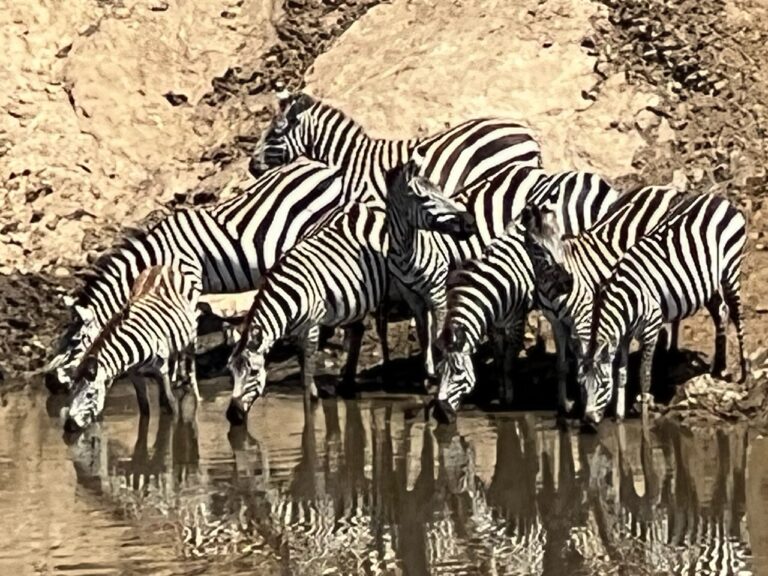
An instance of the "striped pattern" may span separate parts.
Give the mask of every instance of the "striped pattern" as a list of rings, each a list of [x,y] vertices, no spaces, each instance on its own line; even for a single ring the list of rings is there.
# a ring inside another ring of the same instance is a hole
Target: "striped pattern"
[[[540,148],[529,129],[505,119],[478,119],[468,121],[425,139],[397,140],[376,139],[367,135],[361,126],[338,109],[301,93],[282,99],[280,110],[262,137],[262,143],[250,166],[252,173],[259,174],[268,168],[284,164],[303,155],[341,169],[344,188],[351,196],[369,199],[381,199],[386,195],[385,172],[413,158],[417,160],[424,175],[434,182],[449,196],[470,184],[486,177],[502,166],[512,163],[520,163],[532,166],[540,166]]]
[[[317,347],[319,326],[356,326],[343,379],[348,383],[353,379],[362,335],[361,320],[378,307],[387,288],[385,250],[385,214],[379,207],[363,204],[353,204],[320,231],[299,243],[270,270],[249,311],[242,338],[234,350],[229,364],[235,383],[228,416],[232,421],[241,422],[254,400],[262,394],[266,382],[265,355],[279,338],[297,337],[302,350],[300,360],[306,394],[312,398],[318,397],[314,382],[313,357]]]
[[[338,208],[347,205],[350,199],[343,192],[336,172],[319,163],[303,160],[266,174],[243,194],[211,209],[177,211],[149,230],[127,238],[97,261],[92,276],[79,295],[75,320],[61,341],[59,351],[48,367],[47,385],[71,386],[71,372],[100,330],[124,306],[136,277],[146,268],[157,265],[170,265],[176,267],[196,284],[198,292],[239,292],[256,288],[265,272],[294,244],[329,220]]]
[[[589,346],[583,373],[586,396],[585,419],[594,424],[598,424],[613,396],[611,372],[612,360],[616,352],[620,352],[620,362],[625,363],[631,338],[636,336],[642,345],[641,388],[645,400],[650,386],[652,356],[662,323],[683,319],[706,307],[714,319],[716,332],[713,372],[718,373],[725,369],[726,328],[728,319],[734,322],[739,340],[742,381],[746,375],[743,339],[743,315],[740,294],[740,278],[746,235],[746,225],[744,215],[724,198],[711,195],[701,195],[678,204],[669,220],[635,243],[619,261],[615,270],[603,285],[595,304]]]
[[[128,372],[135,385],[140,410],[143,415],[149,412],[146,384],[139,374],[149,374],[163,381],[161,399],[167,409],[176,413],[176,404],[171,387],[171,380],[178,377],[184,363],[194,394],[199,398],[194,370],[194,347],[197,325],[197,297],[199,292],[187,276],[168,266],[155,267],[146,270],[137,278],[128,304],[122,312],[110,320],[88,350],[75,373],[75,391],[64,427],[70,431],[80,430],[95,420],[103,409],[107,392],[115,379]]]
[[[557,341],[564,340],[564,334],[570,333],[569,342],[578,344],[574,351],[577,358],[582,356],[589,343],[595,290],[610,275],[621,256],[642,237],[668,218],[673,207],[685,197],[680,191],[667,187],[646,187],[636,192],[624,194],[611,205],[610,210],[590,228],[578,235],[563,238],[556,222],[547,226],[543,220],[558,220],[554,212],[540,216],[542,221],[528,225],[528,232],[534,248],[531,253],[537,266],[554,263],[555,268],[561,268],[573,277],[572,289],[564,293],[558,284],[549,284],[543,281],[544,275],[539,276],[538,297],[545,315],[561,334]],[[558,345],[558,386],[564,395],[568,369],[565,346]],[[626,382],[626,369],[619,372],[619,382]],[[561,403],[561,409],[568,411],[567,400]]]
[[[394,281],[416,316],[420,342],[425,354],[425,365],[428,376],[434,374],[431,344],[438,326],[442,326],[446,302],[446,283],[449,271],[482,254],[483,247],[502,234],[509,223],[517,219],[525,207],[530,205],[548,207],[556,213],[560,227],[567,233],[576,233],[590,226],[605,213],[618,194],[609,184],[596,175],[578,172],[552,174],[526,166],[508,166],[498,171],[490,178],[473,185],[452,199],[447,198],[426,177],[416,176],[417,168],[410,162],[388,173],[389,194],[387,198],[388,228],[390,233],[389,270]],[[475,233],[469,236],[470,220]]]
[[[521,341],[519,337],[525,317],[534,304],[535,292],[535,275],[521,229],[513,225],[506,233],[489,244],[480,258],[469,263],[465,269],[458,271],[449,283],[447,313],[441,338],[445,345],[445,356],[438,369],[440,383],[437,398],[440,408],[435,415],[448,420],[458,407],[461,398],[474,388],[475,378],[471,357],[486,334],[495,333],[495,340],[508,343],[497,357],[498,366],[502,371],[502,398],[511,402],[511,388],[508,381],[512,360],[516,357]]]

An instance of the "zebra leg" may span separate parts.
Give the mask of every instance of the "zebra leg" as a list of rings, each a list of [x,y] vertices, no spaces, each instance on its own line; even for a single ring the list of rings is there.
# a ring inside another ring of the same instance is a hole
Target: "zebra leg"
[[[513,369],[524,340],[525,315],[518,315],[505,327],[505,340],[502,377],[504,385],[504,391],[503,400],[506,405],[511,405],[514,398],[513,373]]]
[[[504,330],[500,328],[492,327],[489,331],[488,336],[492,345],[494,366],[497,377],[497,398],[492,400],[501,403],[505,402],[505,369],[506,347]]]
[[[172,388],[172,383],[170,377],[168,361],[164,361],[160,369],[159,380],[160,378],[160,404],[161,408],[165,413],[175,415],[178,411],[178,404]]]
[[[131,370],[128,375],[135,389],[139,409],[139,413],[143,416],[149,415],[150,411],[147,391],[146,380],[142,375]]]
[[[558,400],[558,412],[564,416],[572,412],[574,402],[567,397],[567,382],[569,367],[567,356],[568,346],[568,331],[561,321],[554,319],[550,321],[554,335],[557,358]]]
[[[675,320],[670,323],[669,332],[668,353],[674,355],[679,354],[679,338],[680,320]]]
[[[377,335],[379,339],[381,348],[383,364],[385,368],[389,364],[390,358],[390,354],[387,337],[388,327],[388,315],[389,307],[387,301],[381,303],[376,312],[376,327]]]
[[[183,359],[185,363],[187,376],[191,388],[194,394],[196,401],[199,403],[201,399],[196,374],[195,349],[195,345],[193,342],[185,351],[183,354]]]
[[[642,422],[647,422],[648,413],[647,412],[648,406],[653,404],[653,398],[650,394],[653,358],[661,327],[661,319],[660,314],[657,310],[646,323],[643,329],[641,337],[641,354],[640,375]],[[626,343],[628,349],[629,342]]]
[[[723,287],[724,299],[728,308],[729,316],[736,329],[739,348],[740,368],[739,384],[746,381],[748,370],[747,360],[745,356],[743,316],[743,309],[738,281],[730,283],[724,283]]]
[[[318,348],[319,334],[319,327],[315,325],[310,328],[301,340],[299,360],[301,373],[301,378],[304,389],[304,393],[305,401],[315,401],[319,398],[314,378],[316,354]]]
[[[706,307],[712,317],[715,324],[715,348],[711,371],[713,375],[719,378],[723,377],[727,364],[727,345],[726,330],[728,315],[728,308],[721,294],[717,293],[706,303]]]
[[[339,390],[342,395],[354,393],[354,389],[357,367],[365,328],[363,322],[361,321],[352,324],[346,328],[345,341],[345,346],[347,354],[346,363],[341,376],[341,385]]]
[[[615,413],[617,421],[623,421],[626,414],[626,394],[627,370],[629,351],[629,345],[622,344],[619,349],[618,368],[616,387],[617,392],[616,397],[616,402]]]

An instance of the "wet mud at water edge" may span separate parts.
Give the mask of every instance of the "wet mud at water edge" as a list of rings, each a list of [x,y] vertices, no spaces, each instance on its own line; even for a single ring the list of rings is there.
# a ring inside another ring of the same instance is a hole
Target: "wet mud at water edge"
[[[0,574],[547,574],[768,574],[768,440],[741,426],[684,428],[668,422],[643,430],[638,421],[604,424],[597,435],[558,430],[547,414],[463,412],[455,428],[426,423],[417,409],[423,399],[414,396],[366,394],[359,400],[324,399],[306,412],[300,395],[272,392],[255,404],[247,428],[230,429],[223,415],[228,401],[226,380],[203,383],[203,400],[195,414],[193,398],[184,399],[181,417],[138,418],[132,388],[117,383],[108,401],[104,420],[67,445],[62,437],[56,401],[35,390],[9,394],[0,412]]]

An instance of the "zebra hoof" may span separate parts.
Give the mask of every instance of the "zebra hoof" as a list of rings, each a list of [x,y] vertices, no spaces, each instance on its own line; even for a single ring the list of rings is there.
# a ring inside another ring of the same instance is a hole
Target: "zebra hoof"
[[[434,402],[433,415],[436,421],[441,424],[451,425],[457,420],[457,413],[449,403],[443,400],[438,400]]]

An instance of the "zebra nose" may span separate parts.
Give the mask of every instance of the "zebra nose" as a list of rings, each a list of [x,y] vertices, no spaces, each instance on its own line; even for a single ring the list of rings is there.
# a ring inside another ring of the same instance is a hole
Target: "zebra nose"
[[[477,233],[477,229],[476,222],[474,215],[470,213],[466,213],[463,218],[463,230],[465,234],[470,235]]]
[[[261,160],[258,156],[253,156],[249,162],[248,169],[252,176],[256,178],[260,177],[262,174],[268,170],[269,166]]]
[[[44,375],[44,383],[50,394],[62,394],[67,393],[68,389],[66,385],[60,381],[55,372],[49,372]]]
[[[236,399],[232,399],[226,412],[226,416],[230,424],[238,426],[243,424],[247,418],[247,414],[241,402]]]
[[[457,416],[456,412],[449,402],[442,400],[436,400],[434,403],[433,414],[438,423],[445,424],[451,424],[456,421]]]
[[[65,421],[64,425],[64,429],[66,433],[73,434],[79,432],[83,429],[77,422],[74,418],[68,415]]]
[[[589,410],[589,409],[585,411],[583,421],[585,428],[595,432],[602,418],[600,414],[597,410]]]

